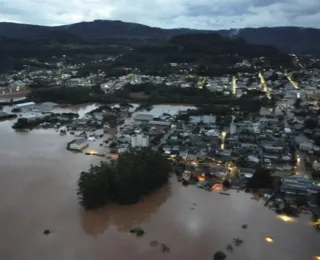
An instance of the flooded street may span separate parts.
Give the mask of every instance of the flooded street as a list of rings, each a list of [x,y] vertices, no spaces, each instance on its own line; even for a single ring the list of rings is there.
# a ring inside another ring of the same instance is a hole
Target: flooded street
[[[75,137],[69,135],[61,136],[55,130],[34,130],[28,133],[16,133],[11,128],[13,121],[0,122],[0,138],[1,142],[0,153],[0,260],[97,260],[114,259],[118,260],[181,259],[193,259],[211,260],[214,253],[218,250],[226,251],[228,260],[312,260],[314,255],[320,255],[320,236],[310,224],[310,215],[304,215],[292,222],[286,222],[276,217],[275,213],[264,207],[262,201],[251,200],[251,194],[232,192],[231,197],[212,192],[208,192],[192,186],[184,187],[173,178],[169,184],[137,205],[129,206],[110,205],[105,209],[89,213],[85,213],[77,202],[76,191],[79,174],[82,170],[87,170],[90,164],[100,163],[101,158],[72,153],[66,150],[66,143]],[[129,233],[130,228],[138,226],[146,231],[144,238],[138,238]],[[162,253],[161,246],[153,247],[149,245],[153,239],[166,244],[170,249],[170,253]],[[238,247],[234,246],[234,251],[229,253],[225,248],[237,237],[245,241]],[[47,228],[53,232],[47,236],[42,233]],[[273,243],[266,242],[265,237],[273,237]],[[249,225],[246,230],[241,227],[245,224]],[[87,108],[77,110],[85,113]]]

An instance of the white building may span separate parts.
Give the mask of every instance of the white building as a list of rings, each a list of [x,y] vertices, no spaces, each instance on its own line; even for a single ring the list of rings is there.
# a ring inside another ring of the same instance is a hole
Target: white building
[[[146,136],[142,134],[138,134],[131,137],[131,146],[134,147],[145,147],[149,146],[149,136]]]
[[[102,91],[107,92],[111,90],[113,87],[114,89],[115,83],[113,82],[109,82],[101,84],[100,83],[100,87]]]
[[[231,135],[233,135],[237,133],[237,127],[235,123],[233,122],[230,123],[230,127],[229,131]]]
[[[50,114],[43,114],[37,113],[39,114],[35,114],[27,115],[23,116],[23,118],[26,118],[28,122],[30,122],[43,119],[50,116]]]
[[[14,105],[14,108],[21,109],[33,107],[35,106],[35,102],[24,102],[26,103],[22,103]]]

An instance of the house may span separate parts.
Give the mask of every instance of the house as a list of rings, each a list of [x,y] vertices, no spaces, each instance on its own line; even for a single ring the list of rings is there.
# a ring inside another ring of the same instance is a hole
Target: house
[[[149,136],[146,136],[142,134],[138,134],[131,137],[131,146],[134,147],[145,147],[149,146]]]
[[[252,178],[254,173],[255,173],[255,169],[251,168],[240,168],[238,171],[240,177],[247,178]]]
[[[151,125],[166,126],[170,126],[170,122],[168,121],[158,121],[152,120],[147,123]]]
[[[211,174],[213,174],[218,177],[224,177],[229,173],[229,169],[225,167],[216,167],[211,170]]]
[[[136,114],[134,117],[134,120],[137,121],[141,121],[148,122],[153,120],[153,115],[149,114],[138,113],[140,114]]]
[[[289,176],[283,179],[281,187],[280,186],[280,191],[285,193],[288,194],[305,195],[305,196],[311,193],[314,187],[313,186],[312,180],[309,179],[304,176],[300,175],[292,175],[294,176]]]
[[[14,108],[19,109],[30,108],[35,106],[36,105],[35,102],[24,102],[26,103],[22,103],[14,105]]]
[[[76,139],[69,145],[69,149],[79,151],[81,151],[88,147],[88,142],[86,138],[79,138],[81,139]]]
[[[24,118],[26,118],[28,122],[32,122],[34,121],[43,119],[50,116],[49,114],[33,114],[29,115],[25,115]]]
[[[189,121],[190,119],[190,122],[194,124],[202,122],[202,123],[209,124],[215,124],[216,122],[216,116],[210,115],[205,115],[203,116],[190,116]]]

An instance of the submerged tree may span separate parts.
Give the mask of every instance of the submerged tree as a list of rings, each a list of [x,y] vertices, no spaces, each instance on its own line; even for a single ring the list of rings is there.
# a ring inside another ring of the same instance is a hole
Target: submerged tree
[[[117,162],[112,164],[109,164],[105,162],[100,164],[100,166],[90,166],[90,169],[86,172],[82,172],[78,181],[78,196],[80,204],[87,210],[94,209],[101,207],[112,201],[124,204],[134,204],[143,196],[149,194],[167,182],[171,171],[171,164],[161,154],[148,148],[144,148],[140,150],[133,150],[120,155]]]
[[[271,175],[272,171],[268,169],[264,168],[258,168],[253,175],[253,176],[249,181],[247,187],[248,185],[248,188],[258,189],[261,188],[267,188],[271,187],[272,183],[272,177]]]
[[[78,192],[77,192],[80,204],[87,210],[98,208],[106,204],[113,199],[113,186],[114,170],[113,165],[105,163],[101,163],[100,166],[93,166],[92,164],[87,172],[81,172],[80,177],[78,181]]]
[[[171,171],[171,165],[167,159],[157,152],[149,148],[144,148],[140,150],[133,150],[123,154],[119,158],[116,165],[115,183],[118,202],[124,204],[136,203],[140,197],[149,194],[164,184],[168,182],[169,175]]]

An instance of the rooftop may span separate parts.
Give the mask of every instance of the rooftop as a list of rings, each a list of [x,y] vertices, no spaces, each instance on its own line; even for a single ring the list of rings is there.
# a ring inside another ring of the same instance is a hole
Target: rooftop
[[[79,145],[80,145],[86,142],[88,140],[85,138],[82,138],[74,140],[74,142],[72,143]]]

